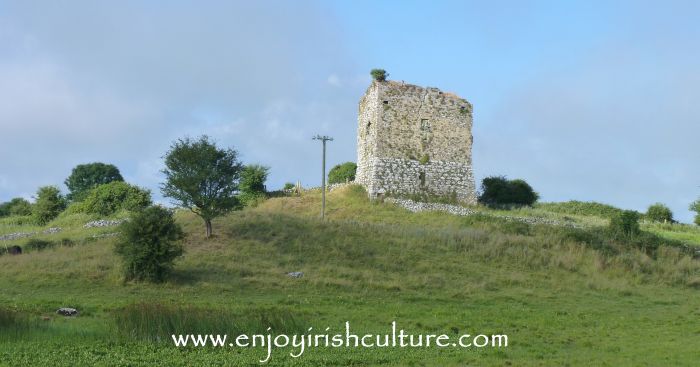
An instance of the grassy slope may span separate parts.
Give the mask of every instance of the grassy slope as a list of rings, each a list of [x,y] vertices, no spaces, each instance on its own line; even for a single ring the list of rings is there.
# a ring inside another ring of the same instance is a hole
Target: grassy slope
[[[187,231],[186,256],[178,262],[172,281],[161,285],[120,283],[117,260],[111,253],[113,238],[17,256],[0,256],[0,305],[29,313],[33,318],[50,314],[53,319],[15,336],[10,331],[0,332],[0,363],[38,365],[54,360],[53,365],[136,365],[154,363],[173,365],[249,365],[263,356],[262,350],[216,349],[176,349],[168,345],[115,338],[112,311],[133,302],[155,302],[239,311],[275,308],[295,313],[311,327],[338,331],[346,320],[359,332],[385,332],[391,320],[413,333],[508,333],[511,345],[506,349],[312,349],[296,360],[277,352],[271,365],[568,365],[693,365],[699,359],[700,331],[700,298],[694,285],[700,284],[700,264],[671,250],[660,251],[655,260],[635,250],[608,256],[572,240],[557,229],[514,225],[478,217],[456,217],[440,213],[412,214],[389,205],[368,203],[361,191],[346,189],[329,194],[328,223],[317,221],[318,195],[272,199],[255,209],[229,215],[215,222],[216,239],[206,241],[201,236],[203,224],[186,212],[177,216]],[[53,318],[52,311],[63,305],[75,306],[84,312],[76,319]],[[79,243],[89,232],[75,227],[62,233]],[[291,280],[284,273],[303,270],[305,277]],[[114,230],[93,228],[89,234]]]

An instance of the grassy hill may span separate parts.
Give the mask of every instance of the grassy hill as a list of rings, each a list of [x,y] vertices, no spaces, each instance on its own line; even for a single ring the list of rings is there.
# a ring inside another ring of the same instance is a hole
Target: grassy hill
[[[700,262],[678,248],[667,246],[642,250],[600,237],[596,229],[605,219],[585,212],[567,213],[563,205],[508,211],[508,215],[556,218],[580,224],[585,228],[525,224],[496,217],[500,212],[481,209],[479,214],[463,217],[436,212],[414,214],[387,203],[370,203],[361,188],[352,186],[330,192],[326,223],[318,219],[320,192],[309,192],[299,197],[272,198],[255,208],[231,214],[214,222],[215,237],[205,241],[202,222],[187,211],[178,212],[177,218],[186,231],[185,256],[177,262],[173,278],[164,284],[122,283],[113,247],[115,227],[85,229],[81,226],[93,217],[67,215],[48,225],[63,227],[61,233],[34,236],[65,244],[50,249],[0,257],[0,365],[198,365],[251,366],[266,355],[263,349],[215,348],[175,348],[168,341],[169,330],[190,333],[262,332],[269,325],[284,333],[305,332],[309,327],[340,332],[347,320],[358,334],[388,332],[392,320],[411,333],[462,334],[508,334],[508,348],[461,349],[457,348],[310,348],[299,358],[288,357],[291,349],[273,351],[272,366],[385,365],[485,366],[596,365],[695,365],[700,358]],[[646,224],[642,227],[665,238],[699,244],[700,233],[691,226]],[[0,233],[43,230],[6,220],[0,223]],[[65,319],[53,313],[60,306],[76,307],[82,315]],[[26,243],[26,239],[0,241],[0,246]],[[301,279],[285,275],[292,270],[305,273]]]

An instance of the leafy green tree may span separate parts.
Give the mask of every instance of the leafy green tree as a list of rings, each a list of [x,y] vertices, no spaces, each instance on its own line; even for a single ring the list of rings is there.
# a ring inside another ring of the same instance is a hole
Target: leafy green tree
[[[370,73],[374,80],[381,82],[386,81],[386,80],[389,75],[384,69],[372,69]]]
[[[69,190],[68,199],[73,200],[81,200],[88,191],[100,185],[109,183],[115,181],[124,181],[117,167],[111,164],[96,162],[95,163],[81,164],[73,168],[71,175],[64,181]]]
[[[482,179],[482,185],[481,194],[478,199],[480,203],[490,206],[529,206],[534,204],[540,197],[527,182],[521,179],[509,180],[503,176],[492,176]]]
[[[32,215],[36,223],[43,225],[47,223],[59,215],[66,207],[66,200],[61,194],[59,189],[54,186],[46,186],[38,188],[35,204],[32,207]]]
[[[249,205],[253,205],[266,196],[266,188],[265,183],[269,173],[269,168],[261,165],[254,164],[252,165],[248,165],[244,167],[241,173],[239,188],[240,192],[240,199],[243,204],[247,206]]]
[[[661,203],[657,203],[650,206],[646,212],[646,216],[650,221],[666,223],[667,222],[673,222],[673,216],[672,211],[668,207]]]
[[[240,175],[243,167],[237,158],[237,152],[232,149],[221,149],[205,135],[195,140],[188,138],[180,139],[173,143],[165,158],[166,168],[162,171],[166,177],[166,182],[162,185],[161,189],[164,196],[174,199],[179,206],[190,209],[194,213],[202,218],[205,224],[207,239],[212,235],[212,219],[240,207],[239,201],[237,197]]]
[[[149,191],[127,183],[122,181],[114,181],[109,183],[97,186],[84,195],[84,199],[80,202],[71,204],[68,212],[79,212],[91,214],[97,214],[105,216],[113,214],[121,210],[136,211],[144,209],[152,204],[151,195]]]
[[[183,254],[183,249],[179,241],[185,237],[182,229],[175,221],[170,210],[157,206],[153,206],[136,213],[130,220],[120,224],[120,235],[114,252],[122,258],[125,280],[143,280],[155,282],[162,282],[171,271],[175,260]]]
[[[353,162],[346,162],[335,166],[329,171],[328,176],[328,184],[344,183],[347,181],[354,181],[356,173],[357,165]]]
[[[689,209],[697,213],[695,217],[694,221],[696,225],[700,225],[700,199],[698,199],[690,205]]]
[[[7,202],[0,204],[0,217],[7,216],[26,216],[31,215],[32,211],[32,207],[30,202],[25,199],[17,197],[19,198],[14,198]]]

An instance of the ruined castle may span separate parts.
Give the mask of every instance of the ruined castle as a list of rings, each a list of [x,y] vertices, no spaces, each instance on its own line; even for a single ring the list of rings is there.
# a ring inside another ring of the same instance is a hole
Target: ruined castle
[[[472,170],[472,106],[468,101],[450,93],[443,92],[436,88],[426,88],[394,81],[375,81],[369,87],[359,103],[356,181],[366,188],[372,199],[386,195],[434,195],[454,198],[463,203],[472,204],[476,202],[475,186]]]

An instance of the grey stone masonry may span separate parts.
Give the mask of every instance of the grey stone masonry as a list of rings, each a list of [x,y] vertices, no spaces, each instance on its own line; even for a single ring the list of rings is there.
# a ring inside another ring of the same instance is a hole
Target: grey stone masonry
[[[356,182],[364,186],[372,198],[389,194],[424,194],[454,196],[461,202],[471,204],[476,202],[475,186],[472,169],[472,106],[468,101],[450,93],[443,92],[436,88],[425,88],[393,81],[374,81],[359,102]]]

